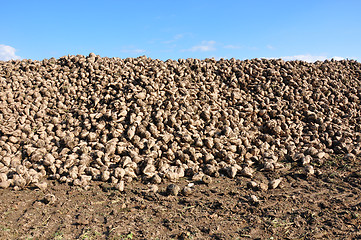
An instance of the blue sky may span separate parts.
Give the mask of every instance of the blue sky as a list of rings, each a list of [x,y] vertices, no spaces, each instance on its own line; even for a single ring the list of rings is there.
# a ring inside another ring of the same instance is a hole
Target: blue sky
[[[0,0],[0,61],[18,58],[40,60],[46,58],[77,54],[87,55],[92,52],[103,57],[135,57],[143,55],[161,60],[184,58],[236,58],[240,59],[263,58],[283,58],[287,60],[298,59],[312,61],[335,57],[336,59],[343,58],[361,59],[361,1],[344,0],[282,1],[273,0],[261,1],[206,1],[202,0],[164,1],[112,1],[108,0],[98,1],[65,0],[35,1]]]

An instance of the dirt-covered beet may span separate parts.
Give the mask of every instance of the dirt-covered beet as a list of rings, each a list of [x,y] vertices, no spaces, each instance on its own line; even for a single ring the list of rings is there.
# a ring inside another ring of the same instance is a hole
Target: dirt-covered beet
[[[307,239],[318,238],[360,237],[360,222],[361,92],[361,64],[353,60],[314,62],[257,59],[247,60],[182,59],[162,61],[143,57],[122,59],[101,57],[92,53],[88,56],[67,56],[57,59],[0,61],[0,191],[1,213],[0,236],[5,238],[86,239],[147,239],[168,238],[191,239],[296,238]]]
[[[354,158],[360,155],[361,132],[360,97],[360,63],[349,60],[308,63],[301,61],[266,60],[262,59],[244,60],[185,59],[161,61],[144,57],[123,59],[115,58],[104,58],[91,54],[87,57],[78,55],[40,61],[23,60],[0,62],[0,80],[1,100],[0,105],[1,187],[23,188],[29,186],[47,187],[43,180],[52,179],[86,188],[92,180],[108,182],[121,189],[134,179],[146,182],[176,181],[183,177],[197,178],[204,174],[214,177],[224,174],[232,178],[241,175],[251,178],[256,171],[267,172],[268,176],[276,175],[280,170],[289,169],[289,163],[296,162],[304,166],[306,175],[318,174],[317,166],[332,154],[347,154],[346,158]],[[275,188],[279,180],[270,178],[270,187]]]

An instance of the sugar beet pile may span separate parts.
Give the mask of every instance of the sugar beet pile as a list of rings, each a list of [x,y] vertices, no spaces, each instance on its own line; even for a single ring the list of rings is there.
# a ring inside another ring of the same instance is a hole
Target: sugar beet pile
[[[102,58],[91,53],[88,57],[78,55],[40,61],[24,60],[0,62],[0,187],[20,189],[29,186],[47,187],[44,179],[54,179],[74,185],[86,187],[93,180],[108,182],[122,191],[126,183],[135,179],[147,182],[175,181],[183,176],[207,181],[208,176],[216,177],[222,174],[232,177],[239,175],[251,178],[256,171],[274,172],[286,167],[286,162],[297,162],[309,174],[318,173],[314,163],[319,163],[328,153],[345,154],[349,158],[360,156],[361,128],[361,64],[354,60],[330,61],[308,63],[301,61],[266,60],[262,59],[244,60],[185,59],[161,61],[145,57],[121,59],[117,58]]]

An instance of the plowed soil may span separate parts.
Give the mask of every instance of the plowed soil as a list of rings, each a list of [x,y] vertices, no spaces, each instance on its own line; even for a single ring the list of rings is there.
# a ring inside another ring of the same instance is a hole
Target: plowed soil
[[[213,178],[213,182],[207,185],[195,182],[193,195],[166,196],[165,190],[168,183],[160,184],[158,193],[146,193],[147,185],[137,181],[130,182],[123,193],[113,189],[108,184],[95,182],[86,190],[49,180],[50,187],[44,191],[33,189],[18,190],[0,189],[0,239],[361,239],[361,162],[359,158],[351,162],[344,159],[342,155],[334,155],[320,166],[321,175],[307,177],[301,172],[302,167],[295,165],[284,171],[279,171],[283,180],[278,188],[265,191],[256,191],[247,188],[248,178],[238,176],[233,179],[226,177]],[[52,194],[57,198],[53,204],[43,200],[46,194]],[[252,204],[247,197],[253,194],[261,201],[257,204]],[[267,179],[267,173],[258,172],[253,179]],[[184,177],[177,184],[182,188],[191,181]]]

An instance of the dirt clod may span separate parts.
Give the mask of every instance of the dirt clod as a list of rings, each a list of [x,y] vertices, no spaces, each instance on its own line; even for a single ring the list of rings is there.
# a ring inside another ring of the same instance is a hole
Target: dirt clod
[[[206,184],[208,184],[212,183],[212,178],[210,176],[206,175],[205,174],[202,178],[202,182]]]
[[[283,179],[281,178],[277,179],[274,179],[270,181],[269,182],[269,189],[273,189],[277,188]]]
[[[166,193],[169,195],[176,196],[179,194],[180,188],[180,187],[174,184],[169,184],[171,185],[168,185],[166,189]]]
[[[56,196],[52,194],[46,194],[44,198],[44,202],[47,204],[54,204],[56,201]]]

